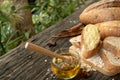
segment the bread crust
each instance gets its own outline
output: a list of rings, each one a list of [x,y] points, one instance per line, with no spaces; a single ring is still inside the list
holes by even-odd
[[[104,65],[102,68],[96,65],[95,65],[84,57],[82,56],[81,55],[82,60],[87,64],[91,66],[91,67],[104,74],[105,75],[109,76],[113,76],[117,74],[116,72],[112,72],[106,69]]]
[[[78,48],[82,47],[81,46],[81,35],[78,35],[78,36],[71,38],[69,41],[72,45]]]
[[[99,51],[100,47],[98,46],[92,50],[87,51],[86,49],[83,49],[82,53],[84,53],[81,55],[85,57],[83,58],[87,58],[86,59],[91,57],[97,54],[96,52]]]
[[[88,6],[83,12],[83,13],[86,12],[87,12],[94,9],[99,9],[103,8],[116,7],[120,7],[120,0],[103,0],[105,1],[102,0],[97,2],[96,2]]]
[[[94,48],[90,50],[86,47],[90,44],[87,44],[85,41],[85,37],[84,37],[86,33],[87,32],[85,28],[84,28],[82,32],[81,39],[81,43],[83,54],[84,52],[83,56],[86,58],[93,57],[91,56],[96,55],[93,53],[97,53],[95,52],[99,49],[98,48],[100,41],[100,34],[98,29],[98,35],[95,37],[99,37],[99,40],[93,43],[96,43],[94,44]],[[92,25],[93,27],[90,27],[94,30],[95,29],[93,28],[98,26]],[[89,25],[85,26],[89,28],[89,26],[91,26],[91,25],[90,23]],[[89,37],[87,36],[90,35],[91,38],[91,35],[90,34],[93,34],[91,33],[89,34],[86,36]],[[95,35],[94,33],[92,36]],[[92,39],[94,39],[93,37]],[[92,32],[92,31],[91,30],[91,32]],[[87,39],[88,39],[88,38],[87,38]]]
[[[90,24],[90,23],[94,24],[107,21],[116,20],[120,20],[120,16],[119,18],[120,14],[119,15],[120,10],[120,0],[106,0],[102,1],[99,1],[94,3],[89,6],[81,13],[79,17],[81,22],[85,24]]]
[[[89,23],[94,24],[102,22],[116,20],[120,20],[120,16],[119,18],[120,14],[119,15],[120,11],[120,7],[112,7],[110,8],[96,9],[91,10],[85,13],[82,13],[80,16],[80,21],[85,24],[91,24]]]
[[[115,36],[120,37],[120,21],[119,20],[117,21],[109,21],[95,24],[98,26],[100,32],[101,38],[101,39],[105,39],[103,38],[110,36]]]
[[[82,61],[84,61],[85,64],[87,64],[92,67],[91,68],[96,69],[98,71],[108,76],[113,76],[116,75],[117,73],[113,71],[112,73],[109,69],[106,68],[105,64],[104,65],[100,67],[101,66],[95,65],[94,63],[90,61],[89,58],[86,58],[83,56],[83,53],[81,52],[81,50],[77,50],[77,48],[75,46],[71,46],[69,50],[71,54],[78,55],[79,52],[79,55]],[[80,52],[79,51],[80,51]],[[97,55],[97,54],[96,54]],[[94,56],[95,56],[95,55]]]
[[[119,74],[120,68],[120,67],[115,65],[111,64],[107,58],[105,57],[107,56],[101,55],[101,51],[99,54],[98,51],[99,53],[99,49],[101,49],[102,45],[102,43],[101,41],[99,47],[97,47],[98,49],[95,50],[97,51],[93,53],[95,54],[91,53],[94,54],[90,57],[89,58],[85,56],[91,55],[87,53],[88,52],[84,53],[81,46],[81,48],[78,48],[81,50],[77,50],[77,47],[73,46],[71,46],[69,51],[74,54],[77,54],[77,56],[79,52],[79,55],[84,62],[89,65],[93,68],[102,73],[108,76],[113,76],[117,74],[118,72]],[[104,65],[101,67],[97,65],[96,65],[91,61],[89,59],[94,56],[96,55],[99,55],[100,58],[100,55],[102,60],[103,60]],[[96,59],[95,58],[95,60],[96,60]]]
[[[119,49],[115,46],[114,46],[107,41],[107,37],[103,42],[103,48],[109,51],[114,54],[118,57],[120,57],[120,49]]]
[[[102,59],[105,64],[104,64],[107,70],[111,71],[112,73],[116,73],[116,74],[120,72],[120,65],[118,64],[112,64],[105,53],[105,52],[102,48],[100,51],[100,55]]]

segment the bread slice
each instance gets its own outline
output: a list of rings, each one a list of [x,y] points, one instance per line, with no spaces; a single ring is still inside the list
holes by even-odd
[[[80,48],[81,46],[81,35],[77,35],[79,36],[74,37],[69,40],[70,43],[76,47]]]
[[[69,52],[75,55],[78,55],[78,52],[81,58],[80,61],[81,59],[81,68],[83,68],[84,70],[84,68],[88,70],[86,71],[96,70],[104,74],[104,75],[111,76],[115,75],[118,73],[114,71],[112,72],[108,69],[107,68],[104,63],[102,59],[98,53],[93,56],[89,58],[85,58],[83,55],[82,50],[79,48],[77,48],[73,46],[71,46],[69,51],[71,51]]]
[[[104,39],[103,44],[103,48],[104,48],[114,54],[118,57],[120,57],[120,37],[114,37],[110,36],[112,37],[108,37]]]
[[[120,37],[120,20],[116,21],[108,21],[100,23],[95,24],[98,26],[100,32],[101,38],[102,39],[106,38],[104,37],[112,36],[116,36]]]
[[[82,58],[82,59],[85,63],[89,65],[93,68],[102,73],[105,75],[110,76],[112,76],[118,73],[114,72],[114,73],[110,71],[107,69],[106,70],[106,66],[105,66],[103,61],[98,54],[96,55],[95,55],[92,57],[87,59],[83,57]]]
[[[80,53],[81,55],[80,51],[81,53],[80,48],[76,47],[73,45],[69,47],[69,52],[74,55],[77,56],[81,57],[80,56]]]
[[[94,55],[93,52],[95,51],[99,44],[100,40],[100,34],[97,26],[90,24],[86,26],[85,27],[82,32],[82,36],[81,39],[82,39],[81,43],[83,47],[84,51],[84,57],[88,58],[89,57],[93,56]]]
[[[112,71],[107,68],[106,67],[101,57],[97,54],[92,57],[85,59],[87,58],[82,57],[82,59],[85,63],[89,65],[93,68],[102,73],[105,75],[109,76],[113,76],[117,74],[116,70],[114,71]]]
[[[117,73],[115,74],[120,73],[120,58],[118,57],[114,54],[108,51],[103,48],[100,50],[100,55],[103,60],[103,62],[104,62],[107,69],[108,70],[112,72],[113,73]]]

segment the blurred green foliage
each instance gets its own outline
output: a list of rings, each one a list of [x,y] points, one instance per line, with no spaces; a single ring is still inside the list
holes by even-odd
[[[45,29],[50,26],[61,20],[72,13],[77,9],[84,3],[80,1],[82,0],[37,0],[35,4],[36,6],[40,6],[38,7],[33,8],[33,12],[36,11],[33,15],[32,18],[33,18],[33,22],[35,27],[36,33],[37,33],[44,30]]]
[[[32,10],[32,18],[34,25],[36,34],[37,33],[38,33],[44,30],[50,26],[57,23],[57,22],[62,20],[64,18],[72,13],[77,9],[80,8],[81,5],[83,5],[85,0],[36,0],[35,2],[26,7],[20,9],[29,8],[33,9]],[[4,2],[0,3],[0,55],[2,55],[13,48],[20,44],[21,42],[28,39],[29,38],[28,35],[29,37],[29,32],[24,33],[23,35],[19,35],[17,34],[19,31],[15,29],[15,23],[18,21],[22,21],[22,18],[15,12],[16,10],[14,8],[13,4],[13,0],[4,0]]]

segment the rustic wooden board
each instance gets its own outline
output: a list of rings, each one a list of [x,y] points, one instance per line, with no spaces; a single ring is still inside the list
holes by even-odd
[[[58,78],[52,73],[51,68],[51,59],[50,57],[39,54],[25,49],[24,47],[24,43],[22,44],[16,48],[12,50],[6,54],[0,57],[0,80],[61,80]],[[79,10],[74,13],[66,18],[62,21],[57,24],[52,26],[44,31],[40,33],[35,36],[34,36],[29,40],[28,41],[36,44],[43,47],[51,50],[54,51],[57,49],[62,48],[67,48],[72,45],[69,42],[70,37],[68,38],[62,38],[58,40],[57,41],[57,45],[54,47],[48,47],[47,44],[48,41],[51,40],[51,36],[58,33],[63,30],[71,27],[79,23],[79,15],[83,10],[86,7],[90,4],[98,0],[93,0],[89,2],[83,7]],[[83,80],[120,80],[120,74],[116,75],[117,76],[109,77],[104,75],[98,72],[91,72],[91,76]],[[80,78],[80,74],[73,79],[71,80],[81,80]]]

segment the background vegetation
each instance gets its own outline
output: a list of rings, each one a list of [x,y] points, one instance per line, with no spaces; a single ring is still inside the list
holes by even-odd
[[[15,12],[22,9],[31,9],[32,15],[32,19],[36,34],[44,30],[50,26],[57,23],[57,22],[62,20],[64,18],[72,13],[77,9],[79,9],[81,5],[83,5],[86,0],[29,0],[29,5],[21,8],[17,10],[15,8],[13,2],[15,0],[2,0],[4,1],[0,2],[0,55],[2,55],[13,48],[19,45],[21,42],[26,40],[29,39],[30,32],[28,31],[22,34],[19,35],[17,34],[21,32],[15,28],[17,22],[22,22],[22,17],[18,14]]]

